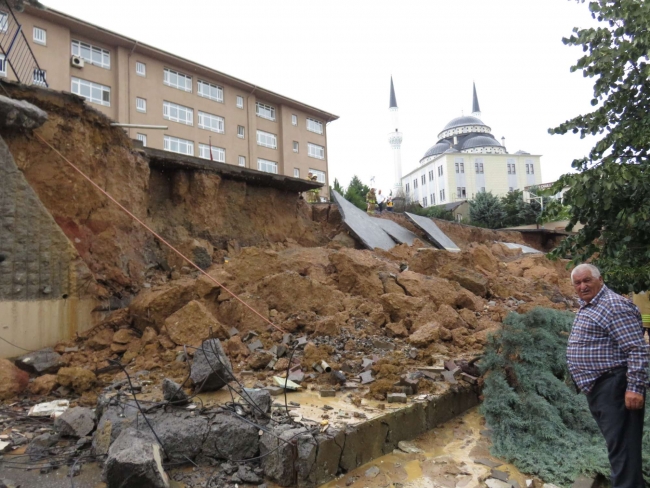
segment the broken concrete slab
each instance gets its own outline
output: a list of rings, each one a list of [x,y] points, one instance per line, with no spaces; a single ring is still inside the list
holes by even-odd
[[[290,486],[294,484],[296,479],[295,462],[298,454],[295,446],[299,444],[297,438],[302,434],[307,434],[307,430],[303,427],[295,428],[287,423],[273,428],[271,432],[264,432],[260,439],[259,447],[265,476],[282,486]]]
[[[177,406],[182,406],[188,404],[189,400],[187,394],[183,390],[181,385],[167,378],[164,378],[162,384],[163,397],[167,401]]]
[[[258,428],[251,424],[233,415],[223,413],[216,415],[203,444],[202,451],[203,455],[219,459],[240,460],[250,458],[255,456],[259,447],[259,437]]]
[[[362,384],[366,384],[371,383],[375,381],[375,379],[372,374],[372,371],[368,370],[361,373],[359,376],[361,378],[361,382]]]
[[[194,352],[194,359],[191,368],[190,378],[194,382],[197,391],[214,391],[220,389],[233,379],[231,363],[224,351],[219,339],[210,339],[203,342],[202,346]]]
[[[542,253],[541,251],[525,245],[514,243],[510,243],[497,241],[497,243],[502,244],[509,248],[510,249],[521,249],[523,254],[527,254]]]
[[[47,374],[56,374],[61,367],[64,366],[61,355],[57,353],[51,348],[47,348],[37,351],[35,351],[19,357],[15,361],[15,365],[22,370],[32,374],[42,375]]]
[[[405,212],[406,217],[415,225],[423,231],[434,245],[439,248],[454,252],[460,252],[460,248],[447,236],[443,233],[435,223],[429,218]]]
[[[256,417],[262,417],[271,410],[271,395],[268,390],[259,388],[244,388],[241,396],[243,400],[251,406],[252,411]]]
[[[458,383],[453,372],[449,371],[443,371],[441,374],[445,381],[449,382],[451,384],[456,384]]]
[[[368,214],[348,201],[336,191],[331,191],[335,201],[338,204],[344,223],[349,230],[363,245],[369,249],[379,248],[385,250],[390,250],[396,245],[394,240],[378,225],[373,220]]]
[[[388,393],[387,395],[387,399],[388,403],[407,403],[407,397],[405,393]]]
[[[0,95],[0,126],[9,129],[35,129],[41,126],[47,121],[48,117],[47,113],[38,107],[24,100],[17,100]]]
[[[507,482],[509,478],[509,474],[506,472],[492,468],[491,471],[491,477],[502,481]]]
[[[403,244],[413,245],[414,240],[419,238],[417,235],[393,221],[388,219],[370,217],[371,221],[373,222],[381,228],[393,239],[398,243]]]
[[[478,458],[473,460],[475,463],[480,464],[493,468],[503,465],[503,463],[502,462],[498,462],[488,458]]]
[[[60,415],[54,422],[54,428],[60,435],[65,436],[83,437],[88,435],[95,429],[95,416],[92,410],[82,407],[75,407],[67,410]]]
[[[169,479],[162,466],[161,448],[157,443],[141,432],[131,429],[125,429],[110,448],[103,472],[103,476],[109,487],[138,486],[153,488],[169,488]]]

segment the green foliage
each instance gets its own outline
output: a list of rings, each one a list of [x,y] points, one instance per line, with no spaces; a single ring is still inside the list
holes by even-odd
[[[444,205],[439,206],[435,206],[424,208],[419,205],[414,205],[412,204],[407,206],[406,211],[408,212],[427,217],[450,221],[455,221],[452,211],[446,210]]]
[[[338,193],[343,196],[345,195],[345,190],[340,184],[337,178],[335,178],[334,181],[334,187],[330,186],[330,202],[334,203],[333,195],[332,190],[336,191]]]
[[[501,200],[490,192],[478,192],[473,200],[469,202],[470,206],[470,219],[473,223],[493,229],[502,228],[506,214]]]
[[[567,368],[565,354],[568,336],[573,320],[573,314],[549,309],[538,308],[524,315],[512,313],[505,319],[502,329],[490,338],[480,365],[482,373],[486,374],[481,411],[493,433],[493,454],[515,464],[521,471],[537,475],[545,481],[561,485],[569,485],[580,473],[601,473],[608,476],[609,468],[604,440],[588,409],[586,397],[575,392]]]
[[[513,190],[501,198],[504,210],[506,214],[501,227],[511,227],[536,223],[541,211],[541,206],[536,200],[529,203],[524,201],[522,190]]]
[[[550,257],[570,257],[574,263],[583,262],[597,254],[593,262],[601,268],[608,285],[620,292],[650,290],[650,165],[648,152],[650,148],[650,125],[648,115],[650,104],[650,65],[647,60],[650,49],[650,2],[643,0],[596,0],[588,4],[593,17],[602,23],[597,28],[581,29],[575,28],[571,36],[562,40],[567,45],[581,47],[585,53],[570,70],[582,70],[584,77],[595,78],[592,106],[596,107],[594,111],[571,119],[548,131],[552,134],[579,133],[582,138],[588,135],[602,135],[587,157],[573,161],[572,165],[579,173],[563,175],[552,190],[557,191],[568,186],[564,199],[571,207],[570,229],[579,222],[585,225],[577,234],[564,240]]]
[[[371,190],[368,186],[362,183],[359,177],[355,175],[351,180],[345,193],[344,198],[349,201],[362,210],[366,210],[367,204],[365,199],[367,193]]]
[[[544,212],[539,216],[538,221],[539,224],[543,224],[549,222],[554,222],[566,220],[569,220],[571,216],[571,207],[562,203],[561,201],[554,199],[545,199],[544,204]]]

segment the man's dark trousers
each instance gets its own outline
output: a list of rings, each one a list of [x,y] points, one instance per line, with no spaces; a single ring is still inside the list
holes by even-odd
[[[625,394],[627,386],[627,369],[623,367],[611,371],[601,376],[587,395],[590,410],[600,429],[606,441],[611,468],[612,488],[641,488],[645,486],[642,473],[642,441],[644,417],[644,409],[634,410],[628,410],[625,405]]]

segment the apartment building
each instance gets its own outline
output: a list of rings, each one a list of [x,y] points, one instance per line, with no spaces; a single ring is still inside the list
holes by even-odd
[[[34,85],[46,81],[50,88],[78,94],[94,107],[118,122],[128,124],[168,126],[167,130],[141,129],[126,129],[132,138],[140,140],[146,146],[292,177],[307,178],[310,171],[325,185],[320,196],[328,197],[327,123],[337,119],[335,115],[262,88],[250,83],[155,48],[57,11],[26,5],[23,12],[13,12],[41,68],[38,73],[34,70]],[[0,33],[9,25],[14,15],[0,0]],[[4,58],[0,53],[0,76],[15,79]]]

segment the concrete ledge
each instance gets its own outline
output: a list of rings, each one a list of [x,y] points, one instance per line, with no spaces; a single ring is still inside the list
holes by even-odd
[[[247,182],[258,186],[271,187],[293,192],[304,192],[313,189],[319,189],[323,187],[323,183],[316,183],[308,180],[270,173],[219,162],[211,161],[193,156],[184,155],[148,147],[141,149],[149,160],[150,166],[165,169],[199,170],[212,172],[221,175],[225,178]]]
[[[318,446],[314,468],[306,479],[296,479],[299,487],[316,487],[333,479],[339,469],[343,472],[349,471],[393,451],[400,441],[409,441],[479,404],[478,393],[470,387],[462,387],[455,391],[451,391],[427,401],[413,403],[404,408],[388,412],[386,414],[363,423],[348,427],[345,431],[339,431],[317,436]],[[333,462],[339,452],[338,464]],[[300,458],[295,464],[300,465]]]

